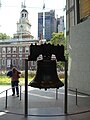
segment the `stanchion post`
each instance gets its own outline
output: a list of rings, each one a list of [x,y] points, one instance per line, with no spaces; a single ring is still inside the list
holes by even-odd
[[[21,100],[21,84],[20,86],[20,102]]]
[[[5,105],[6,110],[7,108],[7,89],[6,91],[6,96]]]
[[[56,87],[56,101],[58,98],[58,89]]]
[[[27,117],[28,113],[28,61],[29,60],[25,59],[25,117]]]
[[[76,89],[76,106],[77,104],[77,87]]]
[[[65,103],[64,104],[65,106],[64,111],[66,115],[67,113],[67,101],[68,97],[67,99],[68,95],[66,94],[68,94],[67,91],[68,84],[67,80],[67,76],[68,66],[68,62],[69,61],[65,60]]]

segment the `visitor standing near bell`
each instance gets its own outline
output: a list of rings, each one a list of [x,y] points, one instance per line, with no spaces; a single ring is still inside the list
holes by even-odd
[[[19,87],[18,86],[19,80],[21,73],[22,72],[18,71],[14,66],[12,69],[12,70],[7,73],[7,76],[11,77],[11,81],[12,91],[13,92],[12,96],[15,96],[15,88],[16,90],[17,97],[19,97]]]

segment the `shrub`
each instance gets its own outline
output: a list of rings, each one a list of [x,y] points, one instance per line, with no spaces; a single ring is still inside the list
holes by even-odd
[[[58,72],[58,76],[61,80],[63,77],[63,80],[65,76],[64,72]]]
[[[33,78],[35,76],[36,72],[37,71],[29,71],[28,73],[28,77]]]

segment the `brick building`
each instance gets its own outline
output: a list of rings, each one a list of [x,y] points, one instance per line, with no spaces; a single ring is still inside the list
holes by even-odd
[[[17,24],[17,33],[13,34],[13,38],[8,40],[0,40],[0,70],[5,70],[10,69],[11,66],[15,66],[21,70],[25,69],[24,68],[25,63],[24,65],[24,63],[26,58],[28,58],[28,56],[30,53],[30,45],[31,43],[35,44],[35,43],[39,44],[37,43],[40,41],[33,39],[33,37],[30,32],[31,24],[29,23],[28,16],[28,11],[26,9],[25,5],[24,5],[20,13],[20,18],[18,23]],[[29,64],[29,68],[35,69],[36,65],[34,61],[31,61]]]
[[[24,40],[21,42],[17,40],[16,39],[16,42],[14,38],[14,42],[13,44],[13,40],[9,40],[10,41],[11,42],[7,42],[8,40],[5,41],[1,41],[3,42],[0,41],[0,67],[1,70],[5,70],[10,69],[11,66],[15,66],[21,70],[25,69],[24,68],[25,63],[24,65],[24,63],[26,58],[28,58],[28,56],[30,53],[30,44],[33,43],[33,44],[38,43],[38,40],[33,40],[31,43],[31,40],[30,40],[26,42],[26,39],[24,42]],[[35,69],[36,64],[34,64],[36,63],[32,61],[30,62],[29,63],[29,67],[33,69]]]

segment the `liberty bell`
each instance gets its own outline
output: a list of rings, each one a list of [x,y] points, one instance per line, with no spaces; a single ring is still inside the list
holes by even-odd
[[[51,56],[54,55],[56,56],[57,61],[61,61],[59,60],[63,61],[65,60],[64,53],[64,47],[62,46],[56,46],[48,44],[43,44],[41,45],[31,45],[30,47],[30,51],[31,53],[29,57],[27,58],[32,61],[33,60],[35,61],[39,55],[42,55],[42,59],[41,60],[37,60],[37,68],[36,75],[33,80],[29,83],[29,86],[42,89],[43,87],[46,91],[49,88],[55,88],[59,89],[57,88],[61,87],[65,85],[60,81],[59,77],[58,79],[56,64],[56,60],[54,58],[53,60]],[[60,49],[60,53],[59,51]],[[58,55],[59,54],[61,55]]]

